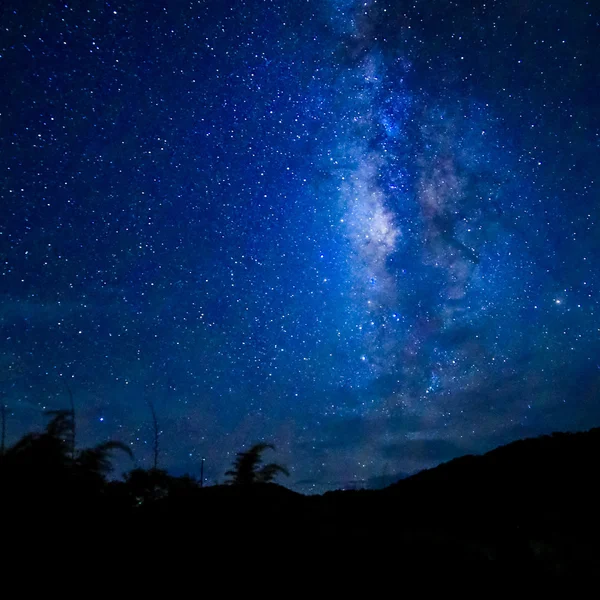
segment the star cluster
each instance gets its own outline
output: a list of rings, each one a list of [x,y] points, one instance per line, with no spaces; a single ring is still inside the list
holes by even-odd
[[[3,4],[0,34],[0,70],[4,87],[0,108],[2,183],[0,187],[0,362],[9,442],[42,421],[42,409],[65,406],[68,388],[74,393],[81,443],[114,437],[130,445],[140,466],[151,465],[151,402],[161,427],[160,464],[174,472],[197,472],[203,455],[209,481],[218,481],[238,449],[259,439],[271,440],[293,473],[288,484],[303,492],[375,483],[525,436],[598,425],[599,349],[597,156],[600,126],[597,99],[598,13],[593,3],[502,0],[494,2],[307,0],[214,1]]]

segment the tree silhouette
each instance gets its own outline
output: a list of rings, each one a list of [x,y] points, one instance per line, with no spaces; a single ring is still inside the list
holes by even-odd
[[[92,447],[73,452],[74,414],[73,410],[56,410],[45,412],[51,418],[43,432],[31,432],[25,435],[12,446],[8,448],[2,456],[0,466],[3,475],[14,483],[31,485],[48,486],[54,489],[76,485],[91,491],[101,489],[106,481],[105,476],[112,470],[111,453],[118,449],[133,458],[131,449],[121,442],[115,441],[107,441]]]
[[[136,468],[124,474],[125,480],[120,486],[132,507],[148,507],[166,500],[175,498],[190,497],[199,487],[197,480],[188,475],[173,476],[163,469],[146,469]]]
[[[7,449],[4,456],[6,465],[31,470],[38,470],[48,473],[63,470],[72,465],[70,437],[72,429],[70,418],[71,411],[65,410],[49,411],[45,414],[52,417],[43,432],[31,432],[26,434],[11,447]]]
[[[227,482],[236,485],[244,485],[258,483],[267,483],[272,482],[279,473],[289,476],[289,471],[282,465],[275,463],[270,463],[261,466],[262,460],[262,453],[267,449],[276,450],[272,444],[264,443],[259,443],[254,445],[246,451],[237,453],[232,469],[224,473],[231,478]]]
[[[61,440],[66,446],[66,450],[70,455],[71,459],[75,460],[75,415],[74,410],[62,409],[57,410],[49,410],[44,412],[44,416],[51,417],[46,427],[46,433],[51,436]]]
[[[159,448],[159,436],[160,434],[158,421],[154,404],[149,398],[147,401],[151,414],[152,418],[153,432],[153,465],[152,470],[157,472],[158,468]]]
[[[99,488],[105,483],[106,477],[113,469],[111,458],[112,453],[116,450],[123,452],[133,459],[133,453],[130,448],[120,441],[110,440],[99,444],[91,448],[84,449],[78,452],[73,465],[74,474],[88,483]]]

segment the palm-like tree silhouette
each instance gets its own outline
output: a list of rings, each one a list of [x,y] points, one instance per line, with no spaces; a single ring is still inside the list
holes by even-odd
[[[274,444],[259,443],[254,445],[246,451],[237,453],[232,469],[224,473],[231,478],[227,482],[237,485],[244,485],[258,483],[268,483],[273,481],[279,473],[289,476],[289,471],[282,465],[275,463],[269,463],[262,466],[262,453],[268,449],[275,450]]]
[[[74,435],[74,414],[69,410],[46,411],[46,415],[52,417],[43,432],[28,433],[7,450],[2,458],[3,468],[13,473],[20,472],[22,477],[27,473],[34,477],[43,476],[44,480],[74,476],[89,482],[103,483],[105,476],[112,470],[111,453],[118,449],[133,458],[132,450],[121,442],[109,441],[78,451],[73,447]]]

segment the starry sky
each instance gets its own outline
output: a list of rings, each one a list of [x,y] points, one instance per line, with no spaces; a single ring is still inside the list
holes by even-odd
[[[237,451],[258,440],[272,441],[292,473],[286,485],[306,493],[354,485],[367,485],[528,436],[600,426],[599,290],[600,204],[598,189],[600,12],[594,2],[523,0],[372,0],[28,1],[7,0],[0,11],[0,392],[7,407],[7,442],[44,423],[43,410],[67,407],[69,388],[75,400],[80,445],[116,438],[132,446],[136,466],[152,466],[152,403],[161,429],[159,467],[198,475],[201,456],[209,483],[219,482]]]

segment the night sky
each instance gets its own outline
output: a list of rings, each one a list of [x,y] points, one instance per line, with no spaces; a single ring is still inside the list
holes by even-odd
[[[152,425],[148,402],[154,404],[161,429],[159,467],[198,476],[201,456],[209,483],[220,482],[236,451],[260,439],[275,443],[278,452],[269,456],[291,468],[286,484],[302,493],[375,482],[528,436],[600,426],[600,200],[598,192],[600,9],[584,0],[545,1],[239,0],[104,2],[6,1],[0,17],[0,391],[8,408],[7,442],[44,423],[43,410],[68,407],[68,387],[74,395],[81,446],[113,438],[131,445],[137,461],[122,460],[117,471],[152,464]]]

